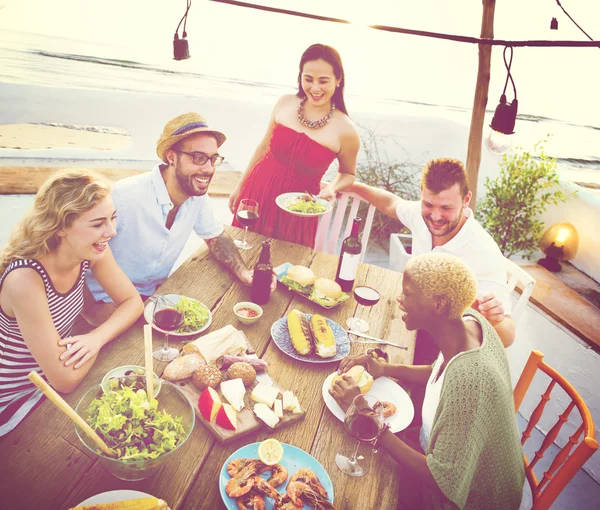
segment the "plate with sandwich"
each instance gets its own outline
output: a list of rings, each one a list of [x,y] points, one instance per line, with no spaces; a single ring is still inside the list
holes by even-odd
[[[337,361],[347,356],[350,351],[350,341],[343,327],[330,319],[317,314],[306,314],[294,309],[286,316],[273,323],[271,330],[271,336],[278,348],[291,357],[298,360],[314,363],[327,363]]]
[[[333,308],[348,299],[349,295],[343,292],[340,286],[335,281],[325,278],[318,278],[310,268],[299,265],[295,265],[287,262],[274,269],[277,276],[277,280],[292,291],[327,309]]]
[[[374,379],[362,365],[355,365],[344,374],[340,375],[336,371],[328,376],[323,383],[322,394],[326,405],[336,418],[343,422],[345,418],[345,413],[328,391],[336,381],[345,375],[351,376],[356,382],[362,394],[372,395],[380,401],[383,407],[384,422],[390,425],[391,433],[397,433],[407,428],[410,424],[414,416],[414,408],[411,398],[403,388],[394,381],[385,376]]]

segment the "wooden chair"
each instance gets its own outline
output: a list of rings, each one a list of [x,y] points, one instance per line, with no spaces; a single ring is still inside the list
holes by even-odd
[[[360,196],[354,193],[342,192],[340,197],[337,199],[336,206],[329,212],[321,217],[317,231],[315,242],[315,250],[335,254],[339,254],[338,246],[340,238],[340,234],[348,205],[350,205],[350,210],[346,222],[344,233],[342,239],[348,237],[351,231],[353,220],[357,215],[360,204],[364,201]],[[369,204],[368,210],[366,216],[363,220],[361,239],[362,245],[362,251],[360,257],[360,261],[362,264],[367,247],[374,215],[375,211],[375,205]]]
[[[543,361],[543,353],[533,350],[514,389],[515,411],[518,411],[526,393],[534,377],[538,370],[544,372],[551,380],[539,403],[530,416],[528,424],[520,439],[523,446],[530,437],[533,429],[539,421],[553,389],[558,384],[571,399],[562,414],[559,415],[556,424],[551,428],[531,461],[524,456],[526,474],[532,493],[533,509],[538,510],[548,509],[577,472],[598,448],[598,443],[595,438],[595,429],[592,417],[587,406],[575,389],[566,379]],[[534,468],[551,444],[553,444],[563,425],[569,420],[569,416],[576,406],[582,422],[565,446],[561,448],[548,469],[539,481],[534,472]]]
[[[512,317],[515,323],[516,324],[522,316],[528,301],[533,291],[536,281],[532,276],[528,274],[525,270],[509,259],[505,258],[504,261],[507,274],[507,284],[509,295],[512,294],[518,283],[522,288],[522,292],[518,300],[516,305],[512,310]]]

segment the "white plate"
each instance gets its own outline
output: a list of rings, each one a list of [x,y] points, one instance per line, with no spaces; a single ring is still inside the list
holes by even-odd
[[[293,215],[304,217],[318,217],[323,215],[329,212],[334,205],[326,200],[320,198],[316,198],[317,202],[322,204],[327,207],[323,212],[317,213],[304,213],[292,211],[288,208],[289,204],[297,199],[306,195],[305,193],[292,192],[294,193],[285,193],[278,196],[275,201],[278,206],[283,210]]]
[[[380,377],[375,380],[371,388],[367,394],[376,397],[378,400],[391,402],[395,405],[397,409],[395,414],[385,419],[384,422],[389,424],[392,433],[397,433],[408,427],[414,416],[414,407],[410,398],[404,389],[392,380],[386,377]],[[322,390],[323,398],[327,406],[334,416],[343,422],[345,417],[345,413],[329,393],[329,389],[331,381],[338,372],[334,372],[327,377],[323,384]]]
[[[126,500],[143,498],[148,497],[154,497],[151,495],[140,491],[132,490],[113,490],[93,496],[75,506],[83,506],[104,504],[108,503],[126,501]]]
[[[203,327],[197,330],[184,333],[173,332],[169,332],[169,336],[182,337],[186,337],[196,335],[206,330],[211,325],[212,319],[212,315],[210,309],[200,302],[208,311],[208,321]],[[153,324],[153,312],[156,304],[152,301],[148,300],[144,309],[144,317],[147,323],[151,325],[157,331],[165,333]],[[180,300],[182,296],[175,294],[167,294],[163,296],[175,304]],[[198,301],[194,299],[186,296],[189,300]]]

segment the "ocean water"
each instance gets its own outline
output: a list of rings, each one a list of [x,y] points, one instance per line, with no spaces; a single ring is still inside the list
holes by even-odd
[[[291,83],[261,82],[236,78],[233,68],[229,76],[218,76],[189,71],[181,71],[169,64],[160,65],[150,59],[145,62],[124,58],[121,49],[117,47],[57,37],[0,30],[0,82],[54,87],[167,94],[179,96],[228,98],[272,105],[281,94],[292,92]],[[567,180],[600,185],[600,118],[597,126],[581,125],[542,116],[518,115],[516,144],[528,148],[540,140],[547,138],[546,151],[549,156],[556,158],[560,175]],[[355,113],[436,118],[453,121],[468,128],[471,114],[470,109],[448,105],[432,104],[388,97],[369,96],[347,93],[347,103]],[[488,108],[496,107],[491,92]],[[490,121],[493,112],[489,111],[485,121]]]

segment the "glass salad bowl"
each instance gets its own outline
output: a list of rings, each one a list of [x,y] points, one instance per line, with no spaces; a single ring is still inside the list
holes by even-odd
[[[159,468],[179,450],[189,437],[194,427],[195,417],[193,406],[184,394],[174,384],[161,379],[160,393],[151,402],[147,398],[145,390],[136,390],[137,376],[129,376],[132,384],[104,393],[101,383],[87,391],[77,404],[75,410],[100,436],[107,444],[117,452],[118,458],[110,458],[103,453],[84,431],[75,425],[76,434],[88,450],[98,457],[100,463],[119,479],[132,481],[141,480],[153,475]]]

